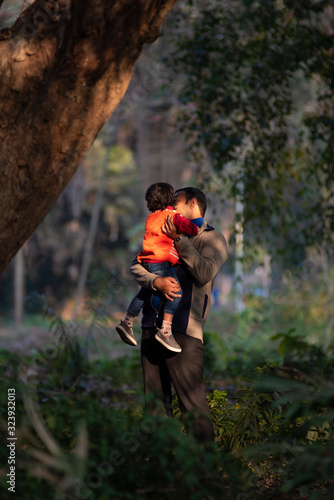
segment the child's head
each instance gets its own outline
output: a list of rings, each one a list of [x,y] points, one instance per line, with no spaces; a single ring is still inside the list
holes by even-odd
[[[153,212],[157,210],[164,210],[168,206],[174,207],[176,201],[174,193],[174,188],[170,184],[166,183],[155,183],[148,188],[145,197],[146,202],[147,200],[147,206],[150,211]]]

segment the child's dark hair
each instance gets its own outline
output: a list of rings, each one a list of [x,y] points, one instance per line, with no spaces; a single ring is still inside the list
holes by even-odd
[[[176,197],[175,199],[174,188],[170,184],[166,183],[155,183],[148,187],[145,197],[146,202],[147,200],[147,206],[150,211],[153,212],[157,210],[163,210],[167,208],[167,206],[172,206],[174,209],[176,202]]]

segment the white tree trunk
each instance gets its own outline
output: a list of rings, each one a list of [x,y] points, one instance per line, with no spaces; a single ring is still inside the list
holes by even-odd
[[[236,212],[235,233],[236,242],[235,245],[235,310],[239,313],[245,309],[245,305],[243,300],[244,284],[243,268],[244,248],[244,204],[243,200],[244,190],[244,183],[242,179],[237,184],[236,207],[235,208]]]
[[[24,304],[25,282],[25,278],[24,259],[23,248],[21,248],[15,257],[14,262],[14,317],[15,327],[19,328],[24,318]]]

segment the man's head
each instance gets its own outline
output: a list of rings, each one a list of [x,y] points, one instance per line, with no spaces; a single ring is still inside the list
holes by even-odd
[[[179,189],[175,193],[177,203],[176,207],[180,214],[185,216],[191,219],[202,217],[204,217],[207,207],[207,202],[205,194],[197,188],[193,187],[188,187]]]
[[[148,187],[145,197],[146,202],[147,200],[147,206],[150,211],[153,212],[157,210],[164,210],[168,206],[174,207],[176,202],[173,188],[170,184],[166,183],[155,183]]]

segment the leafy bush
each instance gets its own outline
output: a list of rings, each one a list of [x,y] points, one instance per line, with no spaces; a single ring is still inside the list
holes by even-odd
[[[311,499],[322,498],[333,498],[334,482],[334,383],[320,375],[301,371],[298,367],[290,366],[272,369],[272,376],[264,375],[253,387],[254,391],[264,391],[272,397],[272,409],[286,424],[280,427],[276,436],[268,434],[268,438],[257,447],[246,449],[245,455],[256,463],[265,461],[269,465],[272,472],[280,475],[282,490],[291,494],[298,488],[301,496]]]
[[[102,408],[99,402],[84,394],[56,394],[36,406],[30,393],[34,388],[21,385],[17,392],[20,396],[20,404],[25,405],[26,417],[21,410],[18,422],[25,422],[25,428],[19,427],[17,485],[18,498],[45,499],[61,498],[82,500],[92,498],[101,500],[134,498],[143,499],[155,498],[170,499],[187,497],[194,500],[218,498],[225,492],[236,496],[240,488],[239,471],[230,455],[222,455],[214,448],[204,450],[194,439],[182,433],[180,421],[132,411],[128,409],[121,411],[110,407]],[[4,496],[6,487],[4,477],[1,486]]]
[[[204,340],[204,363],[206,380],[213,389],[208,396],[216,433],[216,447],[202,448],[190,435],[186,435],[183,426],[191,423],[192,414],[181,420],[179,409],[174,410],[175,419],[145,414],[141,383],[141,366],[138,352],[114,359],[89,360],[87,353],[90,343],[80,343],[68,324],[50,312],[52,333],[58,332],[55,352],[47,347],[36,355],[20,357],[7,351],[0,351],[0,368],[1,436],[6,442],[6,400],[8,387],[16,388],[18,498],[54,500],[111,499],[177,499],[210,500],[228,498],[239,500],[271,499],[274,490],[287,498],[331,498],[333,487],[334,395],[333,382],[333,361],[320,346],[314,346],[292,329],[274,335],[267,330],[266,338],[270,340],[270,347],[262,350],[263,358],[274,347],[278,356],[257,367],[260,333],[255,340],[245,335],[242,342],[236,341],[239,370],[235,361],[234,379],[220,362],[220,357],[224,352],[224,345],[219,334],[206,333]],[[245,312],[240,324],[246,325],[251,317],[253,329],[261,317],[252,312]],[[2,498],[10,498],[6,482],[6,471],[5,467],[1,471]],[[4,446],[0,452],[3,463],[7,463],[7,451]],[[93,333],[93,322],[89,331]]]

